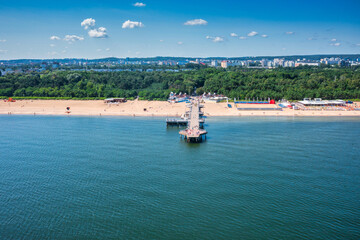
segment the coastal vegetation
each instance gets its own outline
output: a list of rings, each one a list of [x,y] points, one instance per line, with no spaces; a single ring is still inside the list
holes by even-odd
[[[110,97],[119,97],[134,98],[138,96],[142,99],[155,100],[166,100],[171,92],[181,92],[201,94],[205,92],[214,92],[225,95],[231,98],[243,99],[248,98],[265,98],[298,100],[307,97],[313,98],[318,97],[326,99],[360,99],[360,68],[322,67],[318,68],[312,67],[290,68],[264,69],[234,68],[224,69],[208,68],[204,67],[187,71],[173,72],[160,71],[148,72],[133,71],[111,72],[79,71],[47,71],[40,73],[31,73],[9,74],[0,77],[0,96],[24,98],[99,99]]]

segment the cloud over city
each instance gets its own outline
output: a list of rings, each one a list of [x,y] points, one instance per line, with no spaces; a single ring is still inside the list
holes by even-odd
[[[96,23],[96,20],[92,18],[86,18],[88,19],[84,19],[81,23],[81,26],[84,27],[85,30],[88,30],[88,33],[89,37],[94,38],[106,38],[108,37],[107,30],[105,27],[101,27],[97,28],[95,27]]]
[[[64,39],[65,41],[70,42],[83,41],[84,39],[85,38],[80,36],[74,35],[66,35]]]
[[[189,26],[202,25],[206,25],[209,23],[205,20],[201,19],[194,19],[193,20],[189,20],[183,24]]]
[[[254,31],[253,31],[249,33],[248,32],[247,36],[252,37],[258,35],[258,32]]]
[[[333,46],[337,46],[335,47],[341,46],[341,43],[337,42],[338,43],[332,43],[329,45]]]
[[[218,37],[206,36],[206,39],[209,39],[216,43],[223,42],[226,40],[222,37],[216,36]]]
[[[51,35],[50,40],[61,40],[61,38],[57,36],[52,36]]]
[[[107,38],[108,36],[106,31],[107,31],[105,27],[100,27],[97,29],[91,29],[88,33],[89,36],[93,38]]]
[[[127,28],[131,29],[136,28],[141,28],[145,26],[142,22],[139,22],[127,20],[128,21],[126,21],[122,24],[122,28],[125,29]]]
[[[135,2],[137,3],[133,4],[133,6],[138,7],[144,7],[147,5],[141,2]]]
[[[86,19],[81,22],[81,26],[84,27],[85,31],[86,30],[90,27],[94,27],[95,25],[95,21],[96,23],[95,19],[89,18]]]

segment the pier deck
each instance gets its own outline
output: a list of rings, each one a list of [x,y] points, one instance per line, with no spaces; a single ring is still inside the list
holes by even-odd
[[[184,136],[184,140],[185,139],[189,142],[201,142],[203,138],[204,135],[206,140],[206,137],[207,131],[203,129],[200,129],[199,117],[200,115],[200,108],[202,107],[199,102],[199,100],[192,100],[190,107],[190,117],[189,119],[188,128],[179,132],[180,136]]]

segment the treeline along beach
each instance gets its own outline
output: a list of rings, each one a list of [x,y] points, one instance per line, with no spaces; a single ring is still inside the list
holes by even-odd
[[[30,97],[53,98],[86,99],[97,99],[111,97],[119,97],[134,98],[138,96],[145,100],[166,100],[170,92],[196,93],[201,94],[205,92],[214,92],[225,95],[231,98],[263,98],[299,100],[306,97],[314,98],[319,97],[326,99],[360,99],[360,67],[349,68],[331,67],[301,67],[296,68],[259,69],[239,68],[222,69],[208,68],[177,72],[140,72],[134,71],[112,72],[78,71],[46,71],[42,73],[31,73],[9,74],[0,77],[0,97]]]

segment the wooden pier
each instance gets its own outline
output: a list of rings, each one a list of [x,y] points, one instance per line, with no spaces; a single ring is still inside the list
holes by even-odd
[[[203,129],[200,128],[200,122],[199,124],[200,114],[200,109],[204,106],[200,105],[198,98],[197,100],[192,100],[191,104],[187,106],[190,108],[189,114],[190,114],[188,122],[188,128],[179,132],[181,138],[183,136],[186,141],[187,139],[187,142],[200,142],[203,140],[203,136],[206,138],[207,131]]]
[[[190,104],[189,104],[185,106],[191,109],[190,110],[190,111],[186,111],[184,115],[179,119],[177,118],[167,118],[166,121],[167,127],[172,126],[176,126],[180,127],[182,126],[186,127],[190,126],[189,124],[191,117],[191,110],[192,105]],[[199,110],[199,119],[198,117],[199,126],[202,130],[203,128],[205,123],[205,119],[203,117],[204,114],[200,109],[204,107],[203,105],[200,105],[198,106]]]

